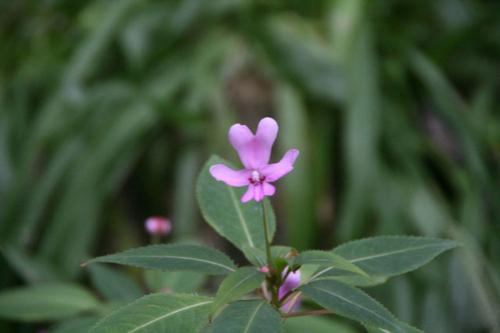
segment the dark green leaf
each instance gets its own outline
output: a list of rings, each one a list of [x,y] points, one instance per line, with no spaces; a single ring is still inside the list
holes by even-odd
[[[265,275],[259,271],[258,271],[256,267],[242,267],[237,270],[226,277],[220,286],[214,301],[212,313],[214,313],[222,306],[250,292],[259,287],[262,282],[264,281]]]
[[[187,245],[175,244],[173,245],[154,245],[133,249],[110,255],[95,258],[87,262],[90,263],[100,262],[107,263],[113,263],[134,266],[142,268],[165,270],[195,271],[209,274],[218,275],[227,274],[234,271],[236,267],[233,263],[226,255],[219,251],[214,249],[195,245]]]
[[[241,249],[245,246],[254,247],[260,249],[264,249],[265,243],[264,236],[262,204],[253,201],[243,204],[240,199],[246,189],[242,188],[236,188],[228,186],[221,182],[217,181],[210,175],[209,170],[210,166],[221,163],[231,166],[231,164],[217,156],[213,156],[206,164],[198,178],[197,185],[197,196],[202,213],[206,221],[221,235],[229,240],[237,247]],[[272,240],[275,230],[275,217],[271,206],[266,199],[264,203],[268,212],[269,221],[269,233]]]
[[[100,320],[91,330],[92,333],[119,333],[174,332],[197,332],[204,324],[208,317],[208,313],[212,302],[209,298],[199,296],[176,294],[153,294],[141,298],[132,303],[121,308]]]
[[[244,246],[242,249],[245,255],[249,262],[256,266],[261,267],[267,265],[267,260],[265,251],[257,248],[248,246]],[[284,258],[293,250],[291,247],[278,245],[271,247],[271,254],[272,258]]]
[[[315,250],[310,250],[302,252],[296,257],[294,261],[294,265],[313,265],[326,266],[360,274],[367,277],[366,273],[354,264],[340,256],[330,252]]]
[[[282,320],[280,314],[266,302],[261,300],[248,300],[235,302],[226,307],[218,317],[214,321],[211,327],[211,333],[262,333],[266,332],[273,333],[277,333],[282,332]]]
[[[324,333],[328,332],[341,333],[353,333],[358,332],[353,328],[352,328],[347,324],[342,323],[338,320],[331,320],[333,319],[317,316],[303,316],[299,317],[292,317],[285,320],[284,327],[286,333]]]
[[[46,284],[20,288],[11,289],[0,293],[0,317],[10,319],[24,321],[40,321],[57,320],[72,316],[84,311],[96,310],[100,305],[97,299],[90,293],[86,290],[76,285],[59,283]]]
[[[98,319],[97,317],[83,317],[81,318],[71,319],[67,320],[53,328],[48,332],[52,333],[89,333],[90,328],[94,326]]]
[[[423,333],[423,331],[413,327],[405,323],[400,321],[399,323],[405,333]],[[367,332],[370,333],[387,333],[388,331],[384,329],[374,327],[366,326]]]
[[[142,296],[143,292],[138,284],[123,272],[101,265],[93,265],[89,267],[91,279],[94,286],[105,298],[111,301],[131,301]]]
[[[429,238],[406,236],[382,236],[353,241],[339,246],[332,252],[343,257],[358,266],[371,276],[375,278],[386,278],[408,272],[418,268],[424,265],[441,253],[457,246],[456,241]],[[314,278],[322,276],[326,273],[332,271],[334,268],[325,268],[314,275]]]
[[[206,275],[197,272],[185,271],[167,272],[155,270],[149,270],[145,272],[145,279],[148,286],[151,290],[156,291],[164,290],[165,291],[172,291],[178,293],[187,293],[196,291],[203,283],[207,277]]]
[[[378,327],[394,332],[405,332],[395,317],[386,309],[380,304],[364,292],[348,285],[332,280],[322,280],[309,283],[301,287],[300,290],[320,305],[336,314],[356,320],[366,325]]]

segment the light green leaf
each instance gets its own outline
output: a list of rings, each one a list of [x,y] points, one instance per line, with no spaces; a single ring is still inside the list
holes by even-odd
[[[332,252],[343,257],[358,266],[371,276],[375,278],[387,278],[414,270],[424,265],[441,253],[458,245],[455,241],[430,238],[406,236],[381,236],[353,241],[339,246]],[[321,276],[328,272],[331,272],[334,268],[324,268],[314,275],[314,279]]]
[[[388,330],[392,333],[401,332],[405,332],[395,317],[385,308],[367,294],[360,290],[343,283],[332,280],[322,280],[309,283],[299,288],[303,293],[325,308],[339,315],[356,320],[365,325],[379,327]]]
[[[210,166],[221,163],[231,166],[231,164],[217,156],[213,156],[206,164],[199,176],[197,182],[197,196],[202,213],[206,221],[221,235],[230,241],[237,247],[241,249],[246,245],[260,249],[264,249],[265,243],[264,237],[262,204],[253,201],[243,204],[240,199],[246,189],[230,187],[221,182],[217,181],[210,175],[209,170]],[[269,233],[272,240],[275,230],[275,217],[270,203],[264,199],[264,204],[268,212],[269,224]]]
[[[93,286],[107,299],[111,301],[131,301],[142,296],[143,292],[137,283],[123,272],[101,265],[93,265],[89,267],[90,275]]]
[[[264,333],[262,332],[277,333],[282,332],[282,320],[280,314],[265,301],[259,300],[248,300],[244,301],[238,301],[233,303],[226,307],[218,317],[214,321],[209,331],[212,333]]]
[[[86,290],[76,285],[60,283],[52,283],[12,289],[0,293],[0,317],[10,319],[24,321],[40,321],[57,320],[72,316],[84,311],[94,310],[98,308],[100,304],[96,298]]]
[[[234,271],[236,267],[232,261],[223,253],[214,249],[196,245],[190,245],[178,244],[168,245],[165,244],[161,245],[154,245],[133,249],[110,255],[94,258],[86,263],[102,262],[103,263],[113,263],[134,266],[148,269],[194,271],[215,275],[227,274]]]
[[[340,256],[330,252],[315,250],[310,250],[302,252],[295,258],[294,263],[296,265],[313,265],[328,266],[332,268],[340,269],[346,271],[357,273],[366,277],[368,276],[365,272],[354,264]]]
[[[163,332],[198,332],[203,326],[208,317],[208,313],[212,302],[209,298],[191,295],[173,294],[152,294],[141,298],[132,303],[121,308],[100,320],[91,330],[92,333],[118,333]]]
[[[242,267],[227,276],[221,284],[217,293],[213,306],[212,313],[214,313],[222,306],[250,292],[259,287],[262,282],[264,281],[265,275],[257,270],[255,267]]]

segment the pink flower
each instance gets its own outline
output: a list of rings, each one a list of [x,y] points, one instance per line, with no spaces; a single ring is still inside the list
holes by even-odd
[[[151,235],[166,235],[170,233],[172,228],[171,222],[167,219],[162,217],[157,216],[153,216],[146,219],[145,224],[145,228],[147,232]]]
[[[281,160],[277,163],[269,164],[272,147],[278,133],[278,125],[274,119],[268,117],[260,120],[255,136],[247,126],[239,124],[233,125],[229,131],[229,141],[236,150],[245,169],[239,170],[234,170],[222,164],[217,164],[210,167],[210,173],[216,180],[221,181],[230,186],[237,187],[249,186],[246,192],[241,198],[241,202],[245,203],[251,200],[260,201],[266,196],[272,196],[275,192],[275,188],[271,183],[276,181],[288,173],[293,170],[294,163],[299,154],[298,149],[291,149],[287,151]]]
[[[296,288],[300,285],[301,281],[301,275],[299,270],[294,272],[290,272],[286,279],[283,283],[279,289],[278,294],[280,301],[287,293]],[[300,303],[300,299],[295,297],[290,298],[286,303],[282,305],[281,310],[286,313],[290,312],[298,307]],[[288,270],[288,267],[282,272],[284,276]]]

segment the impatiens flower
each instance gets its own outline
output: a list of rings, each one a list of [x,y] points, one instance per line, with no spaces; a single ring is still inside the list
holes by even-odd
[[[229,131],[229,140],[231,144],[237,152],[244,167],[242,170],[234,170],[222,164],[217,164],[210,167],[210,173],[216,180],[221,181],[230,186],[237,187],[249,186],[246,192],[241,198],[241,202],[245,203],[251,200],[260,201],[266,196],[272,196],[275,192],[275,187],[271,184],[293,170],[294,163],[299,154],[298,149],[291,149],[287,151],[281,160],[277,163],[269,164],[272,147],[278,133],[278,123],[273,119],[268,117],[260,120],[255,136],[247,126],[239,124],[233,125]]]
[[[299,286],[301,282],[301,275],[299,270],[289,273],[286,279],[283,283],[279,289],[278,296],[280,300],[289,292]],[[293,297],[281,306],[281,310],[286,313],[290,312],[298,307],[300,303],[300,299]],[[282,272],[284,276],[288,270],[288,267]]]
[[[146,219],[145,224],[145,228],[147,232],[151,235],[167,235],[171,232],[172,226],[170,220],[167,219],[162,217],[157,216],[153,216]]]

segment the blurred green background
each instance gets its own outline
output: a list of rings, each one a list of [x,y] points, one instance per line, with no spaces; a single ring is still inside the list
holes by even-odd
[[[401,319],[430,332],[500,332],[500,98],[500,1],[490,0],[311,0],[184,0],[170,1],[138,0],[21,0],[0,2],[0,233],[1,255],[0,285],[1,289],[46,281],[73,281],[92,289],[87,273],[78,266],[86,258],[149,243],[142,224],[151,215],[169,216],[175,228],[168,240],[197,239],[226,250],[242,264],[242,257],[202,222],[194,195],[194,181],[208,155],[215,153],[238,160],[226,138],[228,127],[237,121],[255,127],[260,118],[271,115],[280,123],[280,134],[272,156],[275,161],[287,148],[296,147],[302,151],[294,172],[280,182],[273,203],[279,219],[278,243],[304,248],[329,248],[341,242],[374,235],[405,234],[455,238],[464,248],[443,256],[425,268],[369,291]],[[335,317],[318,320],[317,332],[354,332],[359,329]],[[51,324],[1,321],[0,332],[34,332]]]

